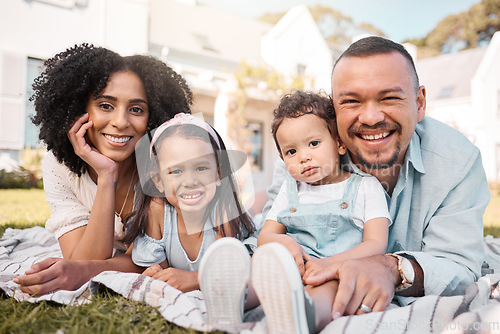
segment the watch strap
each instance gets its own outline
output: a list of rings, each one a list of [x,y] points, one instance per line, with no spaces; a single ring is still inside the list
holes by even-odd
[[[395,288],[395,292],[397,293],[402,292],[408,289],[413,286],[413,281],[410,281],[405,273],[403,265],[403,261],[408,260],[402,256],[395,254],[386,254],[393,257],[397,259],[398,261],[398,271],[401,278],[401,283],[397,286]],[[412,266],[413,268],[413,263]]]

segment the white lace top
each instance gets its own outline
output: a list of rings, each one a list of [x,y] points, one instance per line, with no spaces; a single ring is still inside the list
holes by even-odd
[[[56,238],[60,238],[64,234],[81,226],[85,226],[88,222],[90,214],[97,190],[97,186],[91,178],[87,171],[79,177],[63,164],[59,163],[52,153],[48,152],[43,162],[43,180],[46,199],[49,204],[51,211],[51,215],[45,224],[46,228],[55,234]],[[114,248],[117,250],[124,250],[125,246],[119,241],[125,234],[121,218],[115,214],[115,243]]]

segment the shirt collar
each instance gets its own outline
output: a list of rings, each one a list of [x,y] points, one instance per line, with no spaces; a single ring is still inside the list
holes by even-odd
[[[408,173],[408,165],[411,163],[416,171],[422,174],[425,174],[425,170],[422,157],[422,152],[420,142],[420,137],[415,131],[414,133],[407,150],[405,160],[405,165],[406,173]]]

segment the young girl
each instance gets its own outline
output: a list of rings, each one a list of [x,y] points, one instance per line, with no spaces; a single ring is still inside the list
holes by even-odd
[[[389,218],[384,192],[377,179],[347,172],[341,169],[338,156],[346,153],[346,149],[338,139],[333,106],[327,97],[311,93],[298,91],[284,96],[274,114],[272,131],[280,156],[284,161],[289,173],[276,198],[258,238],[258,247],[252,259],[251,283],[264,310],[270,333],[295,333],[318,332],[332,320],[332,308],[338,281],[330,281],[318,286],[303,285],[308,276],[317,272],[326,266],[340,266],[343,261],[379,254],[385,254],[387,245]],[[214,263],[225,261],[229,254],[242,253],[240,248],[216,242],[203,261]],[[217,279],[204,278],[202,269],[201,276],[202,284],[218,290]],[[370,312],[365,304],[364,312]],[[372,305],[368,300],[362,302]],[[208,314],[216,312],[209,309]]]
[[[162,124],[155,132],[144,160],[144,153],[135,153],[138,157],[138,168],[144,193],[142,200],[130,222],[128,233],[129,240],[138,235],[133,241],[132,259],[136,265],[149,268],[145,270],[144,274],[163,281],[184,292],[199,288],[197,273],[202,256],[209,245],[219,238],[229,236],[243,240],[255,231],[253,223],[240,204],[227,152],[222,140],[212,127],[205,122],[189,114],[177,114],[173,119]],[[144,152],[145,141],[135,150]],[[141,166],[141,162],[149,161],[147,166]]]

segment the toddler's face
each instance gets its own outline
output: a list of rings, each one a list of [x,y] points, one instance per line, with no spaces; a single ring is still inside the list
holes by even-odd
[[[207,206],[214,197],[216,193],[216,189],[220,182],[218,169],[212,145],[196,137],[190,138],[186,138],[178,136],[165,139],[162,143],[159,152],[160,182],[156,183],[159,190],[164,192],[169,203],[176,207],[178,212],[197,212],[204,213]]]
[[[343,145],[339,145],[338,141],[333,139],[324,120],[312,114],[307,114],[296,118],[285,118],[277,130],[276,137],[281,150],[281,156],[285,163],[288,171],[294,179],[314,185],[333,183],[338,182],[340,169],[339,164],[339,154],[344,154],[346,150]]]

